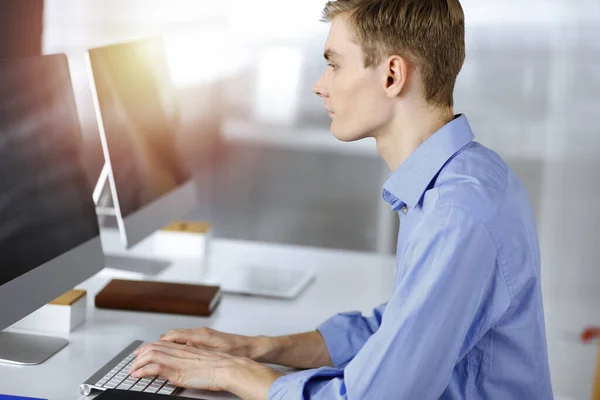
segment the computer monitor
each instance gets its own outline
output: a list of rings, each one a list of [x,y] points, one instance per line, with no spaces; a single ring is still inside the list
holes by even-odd
[[[171,82],[162,38],[158,37],[90,49],[87,58],[90,79],[105,159],[105,165],[95,190],[94,195],[99,215],[115,215],[124,246],[129,248],[151,234],[194,208],[197,204],[197,191],[188,171],[181,159],[177,144],[177,135],[179,127],[179,112],[174,90]],[[102,188],[110,188],[109,204],[102,201]]]
[[[81,147],[82,139],[67,60],[63,54],[13,60],[0,60],[0,330],[4,330],[52,300],[103,269],[104,261],[91,189],[83,169]],[[7,330],[0,333],[0,361],[19,364],[38,364],[69,343],[65,339],[19,334]]]

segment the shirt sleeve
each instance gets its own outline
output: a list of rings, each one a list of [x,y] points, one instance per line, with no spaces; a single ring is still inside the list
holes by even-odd
[[[325,368],[305,371],[280,378],[273,384],[269,393],[269,399],[384,399],[391,398],[404,400],[421,399],[438,399],[447,387],[454,367],[504,313],[510,304],[510,297],[496,261],[496,246],[487,227],[460,208],[447,206],[437,208],[423,218],[410,237],[400,263],[402,277],[383,313],[380,325],[344,369]]]
[[[369,317],[365,317],[359,312],[350,312],[337,314],[326,321],[317,328],[324,338],[329,354],[335,367],[342,368],[350,362],[366,342],[378,329],[381,323],[383,313],[387,303],[374,309],[373,315]]]

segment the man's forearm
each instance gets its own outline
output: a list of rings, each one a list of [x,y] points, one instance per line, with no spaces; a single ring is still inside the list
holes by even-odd
[[[253,338],[253,346],[251,358],[259,362],[275,364],[296,368],[308,369],[326,366],[333,366],[325,341],[321,333],[317,331],[277,337],[269,337],[261,336]]]

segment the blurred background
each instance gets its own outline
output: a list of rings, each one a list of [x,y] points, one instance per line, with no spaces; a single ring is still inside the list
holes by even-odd
[[[336,142],[329,133],[329,120],[322,103],[309,89],[325,68],[322,52],[329,25],[319,22],[324,1],[243,0],[0,0],[0,38],[19,37],[21,42],[1,40],[1,56],[64,52],[68,54],[86,143],[98,142],[98,131],[82,55],[87,48],[160,34],[164,36],[171,76],[178,93],[182,116],[182,153],[195,177],[211,180],[202,205],[190,218],[204,220],[208,214],[217,237],[388,253],[394,253],[398,218],[381,199],[381,187],[389,173],[371,141],[348,144]],[[526,183],[536,213],[542,252],[543,284],[553,380],[556,393],[572,399],[589,399],[595,356],[594,348],[577,345],[577,334],[583,326],[600,322],[600,134],[597,119],[600,114],[600,2],[596,0],[462,0],[466,18],[467,58],[455,90],[455,112],[467,114],[478,141],[498,152]],[[103,161],[99,157],[89,173],[98,174]],[[204,138],[193,134],[207,124],[216,129],[202,129]]]

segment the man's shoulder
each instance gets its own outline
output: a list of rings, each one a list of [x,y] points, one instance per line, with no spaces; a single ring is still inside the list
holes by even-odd
[[[539,276],[539,248],[534,216],[526,189],[516,175],[496,153],[476,143],[472,143],[448,162],[440,172],[434,184],[429,197],[424,200],[423,207],[424,213],[458,227],[483,225],[487,228],[483,232],[489,233],[498,252],[498,258],[502,261],[504,277],[511,282],[509,289],[512,294],[517,293],[531,278]],[[453,208],[462,210],[462,212],[450,212]]]
[[[440,171],[433,186],[436,196],[434,207],[452,207],[461,208],[468,212],[471,216],[488,225],[496,215],[506,197],[506,192],[510,190],[508,177],[509,169],[507,165],[496,153],[477,143],[473,142],[451,159]]]

